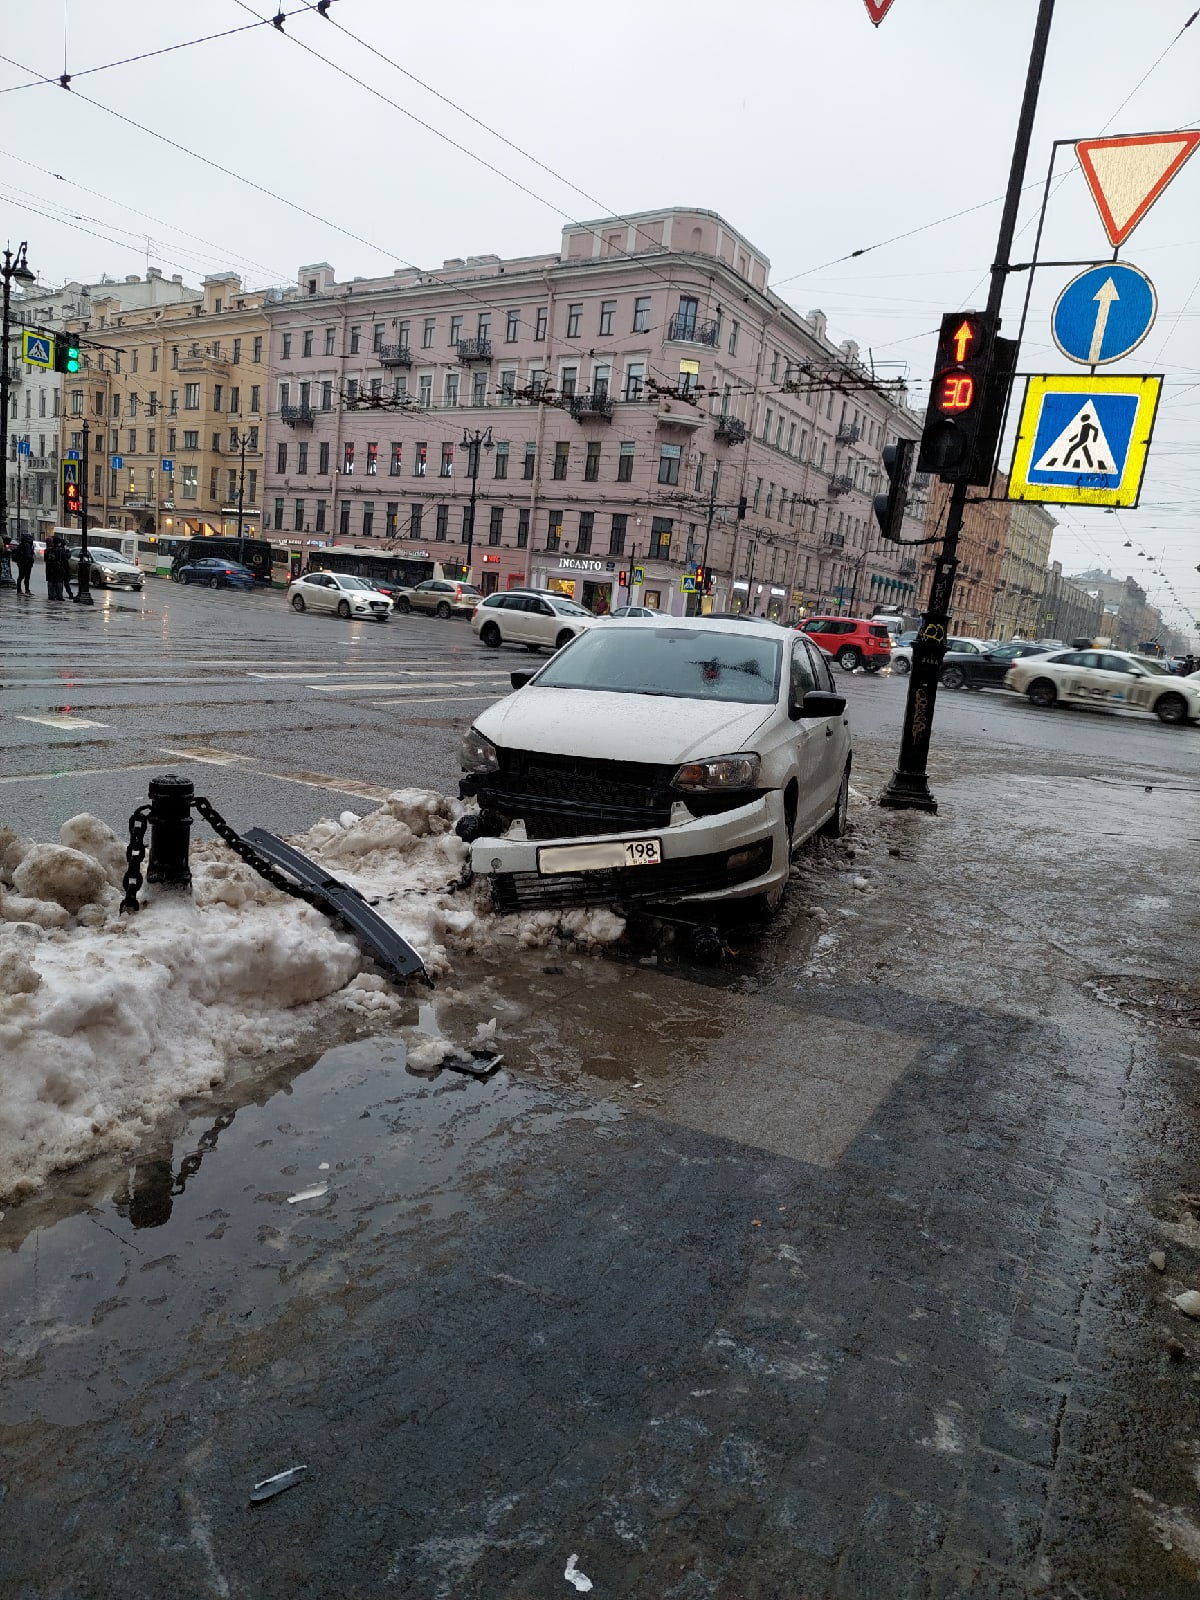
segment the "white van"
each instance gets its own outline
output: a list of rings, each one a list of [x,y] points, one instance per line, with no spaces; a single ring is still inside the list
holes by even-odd
[[[120,555],[129,565],[141,568],[138,534],[116,529],[92,528],[88,530],[88,547],[96,547],[112,551]],[[81,544],[81,531],[77,528],[58,527],[53,530],[56,535],[62,535],[71,550],[77,550]]]

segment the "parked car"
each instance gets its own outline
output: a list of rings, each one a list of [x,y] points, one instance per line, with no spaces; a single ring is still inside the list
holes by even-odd
[[[891,660],[891,636],[885,623],[873,623],[866,619],[837,616],[814,616],[798,624],[799,631],[818,639],[844,671],[852,671],[862,664],[868,672],[877,672]]]
[[[471,617],[472,629],[484,644],[492,648],[508,643],[522,644],[533,653],[544,648],[558,649],[601,620],[581,606],[564,596],[544,591],[510,590],[491,595],[478,601]]]
[[[1033,643],[1012,641],[1008,643],[989,646],[982,650],[947,650],[943,660],[941,682],[946,688],[955,689],[966,687],[978,688],[987,685],[1003,685],[1009,668],[1014,661],[1028,656],[1047,654],[1045,648]]]
[[[605,614],[614,618],[631,618],[652,619],[657,618],[662,614],[651,607],[636,605],[627,605],[618,607]]]
[[[218,557],[204,557],[181,565],[171,573],[172,579],[183,585],[204,584],[213,589],[226,587],[248,590],[255,588],[255,575],[250,568]]]
[[[370,618],[382,622],[389,618],[393,605],[388,597],[357,576],[321,571],[314,571],[293,580],[288,592],[291,605],[298,613],[309,609],[334,611],[343,618]]]
[[[474,585],[454,580],[433,578],[410,587],[393,590],[393,599],[396,610],[402,614],[417,611],[447,619],[455,615],[470,616],[483,598]]]
[[[1136,709],[1155,713],[1163,723],[1183,724],[1200,716],[1200,684],[1171,674],[1163,661],[1126,652],[1091,650],[1067,650],[1018,660],[1009,668],[1005,681],[1010,688],[1027,695],[1033,705],[1048,709],[1059,704],[1081,704],[1113,709]]]
[[[623,621],[585,632],[535,673],[513,672],[515,693],[485,711],[463,739],[461,793],[479,800],[471,859],[475,870],[491,875],[494,899],[501,908],[640,902],[718,905],[732,901],[765,913],[779,906],[788,879],[793,848],[819,831],[838,836],[846,829],[852,751],[844,700],[821,653],[792,629],[699,617],[665,619],[654,628]]]
[[[125,588],[134,591],[142,591],[145,576],[139,566],[130,563],[121,553],[103,546],[89,546],[89,554],[91,563],[89,580],[92,587]],[[69,561],[71,576],[78,582],[78,569],[79,549],[70,551]]]
[[[907,643],[894,647],[891,664],[894,673],[903,676],[911,671],[914,638]],[[982,641],[952,636],[946,640],[946,653],[977,655],[985,648]]]

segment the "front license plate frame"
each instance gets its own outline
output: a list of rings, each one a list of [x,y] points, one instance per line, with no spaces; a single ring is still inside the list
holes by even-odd
[[[544,875],[662,865],[662,841],[658,836],[635,839],[620,839],[583,844],[545,847],[538,850],[538,873]]]

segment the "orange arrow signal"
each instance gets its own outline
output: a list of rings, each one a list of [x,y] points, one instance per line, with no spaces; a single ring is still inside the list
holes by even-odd
[[[968,321],[964,320],[953,336],[955,348],[955,358],[958,363],[962,363],[965,358],[968,345],[976,339],[976,331]]]

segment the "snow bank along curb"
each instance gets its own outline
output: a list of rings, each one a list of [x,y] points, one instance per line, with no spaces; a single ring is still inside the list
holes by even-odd
[[[370,969],[358,946],[317,911],[273,889],[215,840],[192,847],[193,894],[147,892],[145,906],[135,917],[118,915],[125,844],[100,820],[84,814],[63,824],[58,844],[38,844],[0,826],[0,1203],[40,1189],[49,1173],[101,1152],[134,1147],[157,1119],[185,1098],[221,1083],[233,1061],[294,1049],[331,1017],[395,1027],[402,1016],[402,996]],[[401,790],[364,818],[351,811],[321,823],[291,841],[362,892],[421,956],[431,977],[449,972],[452,956],[510,938],[528,946],[546,945],[561,934],[585,946],[609,942],[623,932],[623,921],[608,911],[542,912],[501,919],[494,914],[484,882],[464,883],[467,847],[452,831],[462,806],[433,791]],[[423,1061],[437,1050],[421,1035],[416,1055]]]

